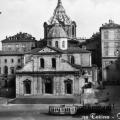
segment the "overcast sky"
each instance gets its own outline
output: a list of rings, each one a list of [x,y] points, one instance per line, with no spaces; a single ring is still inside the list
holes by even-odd
[[[6,39],[5,38],[5,36],[8,36],[16,34],[18,32],[26,32],[32,34],[38,40],[43,37],[43,24],[44,22],[49,20],[52,15],[55,8],[58,0],[0,0],[0,11],[1,9],[2,13],[0,16],[0,40]],[[62,0],[62,2],[68,16],[77,23],[77,37],[89,37],[94,33],[98,31],[99,31],[99,27],[110,19],[114,20],[116,23],[120,24],[120,0]]]

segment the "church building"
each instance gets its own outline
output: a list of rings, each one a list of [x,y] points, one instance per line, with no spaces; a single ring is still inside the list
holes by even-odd
[[[96,68],[92,67],[91,60],[91,52],[79,47],[78,42],[76,39],[76,23],[70,19],[67,15],[63,6],[61,0],[58,0],[58,2],[57,6],[54,11],[53,18],[52,16],[48,23],[46,21],[44,24],[44,40],[42,41],[46,41],[46,45],[42,47],[38,48],[36,48],[24,54],[24,65],[21,69],[16,71],[16,97],[25,96],[32,96],[51,95],[56,95],[60,96],[65,95],[77,95],[81,94],[84,85],[90,82],[97,81],[97,72]]]

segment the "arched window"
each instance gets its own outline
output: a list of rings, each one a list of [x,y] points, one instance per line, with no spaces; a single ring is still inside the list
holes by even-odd
[[[72,36],[76,35],[75,34],[75,28],[73,24],[72,29]]]
[[[52,68],[56,68],[56,59],[54,58],[52,58]]]
[[[4,63],[7,63],[7,59],[3,60],[6,62]]]
[[[43,68],[44,68],[44,59],[42,57],[40,60],[40,67]]]
[[[65,41],[62,41],[62,48],[65,48]]]
[[[4,66],[4,74],[8,74],[8,67],[6,66]]]
[[[55,41],[55,47],[59,48],[58,47],[58,41]]]
[[[75,60],[74,56],[71,56],[71,64],[75,64]]]
[[[11,59],[11,63],[15,62],[14,61],[14,59]]]
[[[21,59],[18,59],[18,63],[22,62],[21,61]]]

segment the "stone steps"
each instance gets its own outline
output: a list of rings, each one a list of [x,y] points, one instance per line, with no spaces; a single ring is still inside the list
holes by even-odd
[[[9,102],[11,104],[75,104],[76,102],[77,101],[73,98],[17,98]]]

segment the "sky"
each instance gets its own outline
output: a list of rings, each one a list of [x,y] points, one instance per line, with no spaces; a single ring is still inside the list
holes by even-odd
[[[42,39],[44,35],[43,23],[48,21],[52,16],[58,0],[0,0],[0,10],[3,14],[0,14],[0,41],[4,39],[5,39],[6,36],[11,36],[16,34],[19,32],[26,32],[30,34],[36,38],[39,41],[41,37]],[[120,0],[62,0],[62,3],[65,9],[68,16],[74,21],[76,21],[77,25],[77,37],[84,37],[88,38],[92,36],[92,34],[99,31],[99,26],[100,28],[102,24],[106,23],[111,19],[116,23],[120,24]]]

